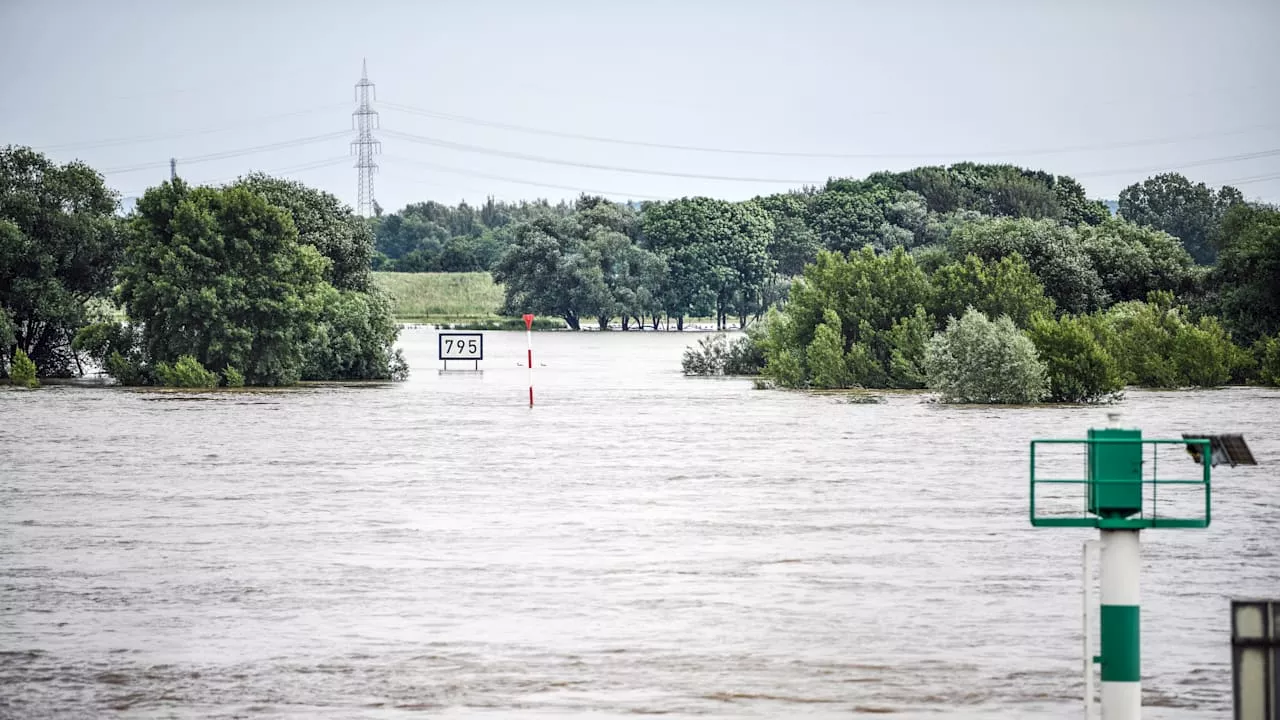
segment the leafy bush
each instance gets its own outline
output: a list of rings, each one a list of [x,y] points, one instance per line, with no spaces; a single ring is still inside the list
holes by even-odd
[[[926,386],[927,376],[924,365],[925,350],[932,330],[933,320],[926,315],[923,307],[917,306],[916,313],[912,316],[899,319],[890,330],[887,336],[890,351],[889,366],[890,385],[896,388],[922,388]]]
[[[27,354],[20,348],[15,350],[10,371],[10,384],[31,388],[37,388],[40,384],[36,376],[36,366]]]
[[[223,372],[223,376],[226,386],[233,388],[243,387],[245,383],[244,375],[234,367],[228,365]]]
[[[1058,320],[1042,318],[1033,323],[1026,333],[1035,345],[1039,357],[1046,367],[1049,384],[1049,398],[1055,402],[1091,403],[1119,398],[1124,384],[1119,365],[1098,340],[1088,320],[1065,316]]]
[[[728,345],[725,334],[720,333],[699,339],[696,349],[692,347],[686,348],[682,361],[682,368],[685,375],[722,375],[728,355]]]
[[[149,368],[136,359],[127,358],[118,351],[112,351],[110,356],[103,362],[103,368],[107,374],[114,378],[123,386],[138,386],[155,384],[154,370]]]
[[[212,388],[218,386],[218,375],[206,369],[194,356],[183,354],[173,366],[166,363],[159,363],[156,368],[156,374],[161,384],[170,387],[193,388]]]
[[[1258,381],[1264,384],[1274,386],[1280,386],[1280,337],[1263,337],[1255,343],[1254,350],[1255,358],[1258,371],[1257,375]]]
[[[1187,319],[1186,307],[1175,305],[1172,292],[1152,292],[1148,302],[1125,302],[1112,307],[1102,318],[1098,334],[1109,352],[1119,363],[1127,383],[1145,387],[1208,387],[1221,385],[1229,381],[1253,360],[1248,353],[1236,346],[1217,318],[1203,316],[1196,324]]]
[[[833,310],[828,309],[824,313],[824,322],[816,327],[813,340],[809,345],[806,352],[812,385],[822,388],[842,388],[849,387],[853,381],[846,358],[843,342],[840,319]],[[862,366],[861,358],[855,350],[855,362]]]
[[[767,360],[765,372],[783,387],[919,387],[924,339],[933,326],[924,309],[930,298],[929,280],[902,247],[878,256],[869,246],[846,256],[838,253],[820,252],[816,263],[805,268],[803,280],[795,281],[784,313],[771,313],[764,347]]]
[[[697,347],[686,348],[682,361],[683,372],[687,375],[758,375],[764,366],[764,351],[751,334],[729,342],[722,332],[698,340]]]
[[[735,339],[729,346],[724,368],[724,375],[757,375],[761,373],[765,364],[765,358],[764,351],[758,339],[758,332],[753,325],[746,335]]]
[[[399,331],[390,313],[390,302],[386,294],[376,288],[366,292],[341,290],[325,285],[318,292],[319,319],[305,350],[302,380],[383,380],[392,378],[393,369],[405,363],[393,346]]]
[[[978,311],[970,310],[959,320],[951,319],[945,331],[935,334],[928,344],[925,361],[930,388],[939,392],[944,402],[1021,404],[1032,403],[1043,399],[1048,391],[1045,365],[1038,359],[1033,342],[1022,334],[1006,315],[993,322]]]

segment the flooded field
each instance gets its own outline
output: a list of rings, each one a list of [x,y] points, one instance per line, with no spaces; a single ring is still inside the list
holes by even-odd
[[[684,379],[679,355],[698,336],[673,333],[535,334],[537,407],[528,409],[523,333],[488,333],[482,374],[439,374],[434,332],[411,328],[402,338],[414,374],[405,384],[201,394],[65,386],[0,394],[0,717],[609,717],[656,713],[672,717],[838,717],[881,712],[885,717],[1080,718],[1080,546],[1094,531],[1031,529],[1027,517],[1027,443],[1034,437],[1077,437],[1106,421],[1102,408],[945,408],[918,394],[889,394],[878,404],[851,404],[842,396],[754,390],[747,379]],[[1149,437],[1177,437],[1182,431],[1244,432],[1261,466],[1220,470],[1215,476],[1213,524],[1208,529],[1145,532],[1142,588],[1145,718],[1222,718],[1230,709],[1229,599],[1280,593],[1280,393],[1259,388],[1196,392],[1130,392],[1118,411]]]

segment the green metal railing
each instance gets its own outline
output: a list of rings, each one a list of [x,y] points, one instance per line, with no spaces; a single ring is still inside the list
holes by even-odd
[[[1177,439],[1129,439],[1092,438],[1088,439],[1037,439],[1030,442],[1030,521],[1034,527],[1089,527],[1107,529],[1206,528],[1210,522],[1211,478],[1211,464],[1203,461],[1200,479],[1162,479],[1158,477],[1158,449],[1160,445],[1201,446],[1202,457],[1208,458],[1210,451],[1210,440],[1197,438]],[[1151,475],[1149,479],[1141,469],[1139,479],[1116,480],[1103,478],[1090,478],[1090,458],[1096,446],[1152,446]],[[1074,445],[1085,445],[1085,478],[1036,478],[1037,445]],[[1056,486],[1083,485],[1085,502],[1080,516],[1037,516],[1037,484]],[[1089,510],[1089,497],[1103,488],[1135,484],[1141,486],[1142,503],[1135,514],[1095,514]],[[1203,513],[1197,517],[1162,516],[1159,511],[1159,490],[1161,486],[1201,487],[1203,492]],[[1148,485],[1150,488],[1150,507],[1146,501]],[[1143,471],[1148,463],[1142,451]]]

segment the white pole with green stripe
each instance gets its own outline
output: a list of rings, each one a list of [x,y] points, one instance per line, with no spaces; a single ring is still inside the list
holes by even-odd
[[[1094,703],[1093,665],[1100,665],[1100,707],[1102,720],[1140,720],[1142,708],[1140,634],[1140,531],[1144,529],[1205,528],[1210,525],[1211,467],[1218,462],[1253,465],[1257,463],[1240,435],[1194,435],[1184,433],[1181,439],[1144,439],[1140,430],[1119,427],[1119,414],[1108,413],[1108,427],[1088,429],[1086,438],[1049,438],[1030,441],[1030,519],[1033,527],[1096,528],[1100,531],[1098,545],[1100,586],[1098,654],[1094,655],[1091,632],[1093,600],[1090,542],[1084,548],[1084,689],[1086,717],[1091,719]],[[1086,474],[1085,478],[1037,477],[1037,447],[1085,445]],[[1081,484],[1086,495],[1080,515],[1037,512],[1037,483],[1057,489]],[[1179,489],[1201,488],[1204,511],[1198,515],[1171,514],[1157,507],[1158,485],[1176,485]],[[1199,479],[1158,478],[1157,452],[1161,446],[1184,449],[1202,466]],[[1151,485],[1149,502],[1143,489]],[[1150,462],[1146,458],[1146,448],[1151,450]]]
[[[1141,716],[1139,576],[1140,570],[1139,530],[1114,530],[1102,529],[1101,534],[1100,567],[1101,604],[1100,615],[1101,712],[1103,720],[1139,720]]]

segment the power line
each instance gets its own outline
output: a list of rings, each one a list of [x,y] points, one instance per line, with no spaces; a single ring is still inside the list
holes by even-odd
[[[504,157],[532,162],[643,175],[737,182],[771,183],[801,185],[822,184],[824,180],[726,176],[641,169],[564,160],[447,141],[434,138],[393,131],[383,130],[386,135],[412,142],[454,150]]]
[[[176,158],[184,164],[192,164],[236,157],[280,149],[305,145],[346,136],[349,131],[336,132],[251,147],[225,151],[203,155]],[[100,172],[104,175],[126,174],[128,173],[165,167],[169,166],[169,160],[165,160],[123,167],[106,169]]]
[[[1262,151],[1190,161],[1169,165],[1140,168],[1132,168],[1102,171],[1095,171],[1071,174],[1071,177],[1083,178],[1088,177],[1099,177],[1148,173],[1173,172],[1187,168],[1198,167],[1272,157],[1280,154],[1280,149],[1271,149]]]
[[[350,160],[350,155],[346,155],[326,159],[283,168],[279,168],[271,170],[250,170],[235,177],[204,183],[210,185],[220,185],[233,182],[248,174],[259,172],[268,175],[283,175],[334,166],[346,163]]]
[[[643,141],[551,130],[428,110],[411,106],[383,101],[383,107],[404,113],[470,125],[489,127],[536,135],[646,148],[720,154],[819,159],[872,159],[879,160],[954,157],[962,159],[1065,154],[1163,145],[1244,134],[1260,130],[1280,127],[1280,123],[1267,123],[1229,131],[1197,134],[1146,140],[1116,142],[1048,148],[993,151],[934,153],[840,153],[779,151],[699,146]]]
[[[383,156],[394,163],[405,163],[447,173],[524,185],[592,194],[597,195],[613,196],[652,200],[670,200],[669,196],[656,196],[644,194],[595,189],[578,186],[561,185],[539,182],[440,165],[433,163],[392,156]]]
[[[283,175],[338,165],[349,161],[349,154],[312,162],[283,168],[259,171],[268,175]],[[211,181],[206,181],[194,184],[214,186],[221,185],[236,181],[245,175],[255,172],[251,170],[235,177]],[[144,190],[138,192],[122,193],[122,197],[126,198],[133,197],[140,197],[146,192]]]
[[[642,169],[563,160],[441,140],[436,138],[415,135],[393,131],[384,131],[390,136],[418,143],[466,152],[473,152],[534,162],[644,175],[744,182],[779,183],[798,185],[818,185],[825,181],[711,175]],[[1266,158],[1280,155],[1280,148],[1247,153],[1189,161],[1169,165],[1072,173],[1071,176],[1080,178],[1173,171],[1189,168]]]
[[[1280,179],[1280,172],[1275,172],[1267,174],[1240,178],[1225,181],[1220,185],[1241,185],[1250,184],[1258,182],[1265,182]]]
[[[346,103],[338,103],[301,110],[259,117],[216,128],[126,137],[121,137],[90,141],[81,141],[41,146],[33,149],[44,151],[51,151],[73,149],[86,149],[153,142],[221,133],[238,128],[265,122],[332,110],[341,107],[346,107]]]

